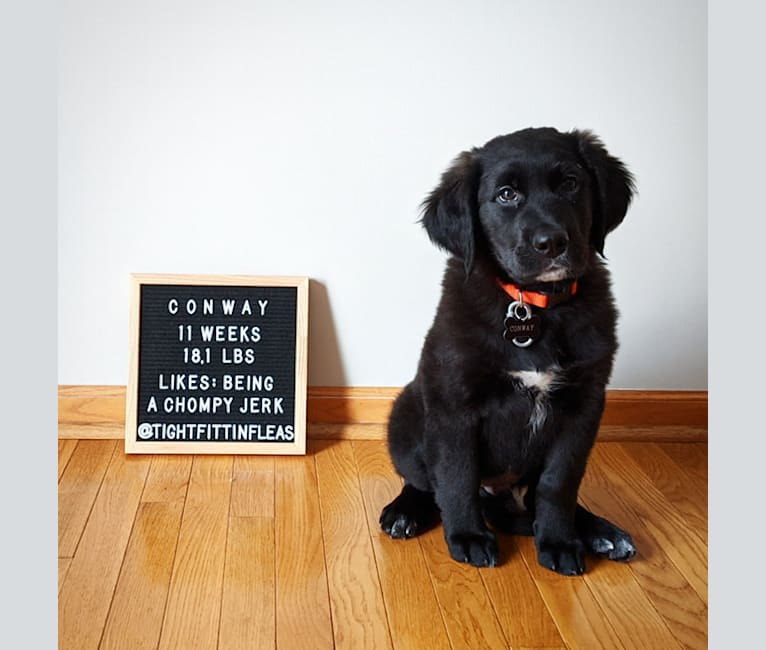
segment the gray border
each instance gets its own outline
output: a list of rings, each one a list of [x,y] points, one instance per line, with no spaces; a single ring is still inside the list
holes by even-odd
[[[766,113],[763,78],[765,8],[757,2],[715,0],[709,3],[708,21],[709,237],[709,416],[709,648],[751,647],[761,635],[763,609],[759,592],[764,572],[760,546],[766,532],[763,517],[765,426],[759,412],[764,400],[764,335],[763,298],[766,216],[763,206],[763,192],[766,187],[764,120]]]
[[[2,540],[4,602],[9,603],[0,633],[3,647],[55,648],[57,635],[57,411],[56,340],[57,336],[56,147],[56,4],[49,0],[4,3],[0,23],[0,74],[2,93],[0,104],[0,211],[3,217],[2,291],[2,384],[4,445],[2,479],[4,534]]]

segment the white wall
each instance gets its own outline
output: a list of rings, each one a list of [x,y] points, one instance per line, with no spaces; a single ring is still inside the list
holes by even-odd
[[[640,194],[623,224],[606,242],[620,312],[620,347],[612,388],[705,389],[707,384],[706,3],[693,1],[635,2],[566,1],[386,2],[283,0],[65,0],[61,4],[59,88],[59,381],[63,384],[126,384],[129,272],[284,274],[312,277],[309,384],[316,385],[404,385],[413,375],[423,338],[433,318],[445,255],[431,246],[417,222],[419,204],[456,153],[500,134],[528,126],[593,129],[636,175]]]

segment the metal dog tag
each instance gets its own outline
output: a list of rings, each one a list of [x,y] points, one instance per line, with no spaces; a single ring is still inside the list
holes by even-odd
[[[505,329],[503,335],[506,340],[510,340],[516,347],[526,348],[541,336],[541,324],[540,317],[533,315],[530,307],[522,302],[516,301],[509,305],[504,322]]]

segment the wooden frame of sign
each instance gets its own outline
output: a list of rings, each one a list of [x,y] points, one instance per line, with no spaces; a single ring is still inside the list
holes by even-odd
[[[305,454],[307,369],[308,277],[221,275],[170,275],[132,274],[131,279],[130,364],[126,406],[125,453],[264,454]]]

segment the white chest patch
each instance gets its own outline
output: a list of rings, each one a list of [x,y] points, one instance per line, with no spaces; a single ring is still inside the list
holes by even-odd
[[[528,425],[532,435],[536,434],[546,421],[548,412],[548,394],[558,385],[560,367],[554,365],[545,371],[535,370],[525,370],[509,371],[509,375],[521,383],[532,392],[533,396],[532,410],[529,418]]]
[[[558,378],[558,372],[559,368],[555,367],[545,371],[531,370],[527,370],[509,371],[510,375],[521,382],[526,388],[534,389],[546,396],[556,385]]]

